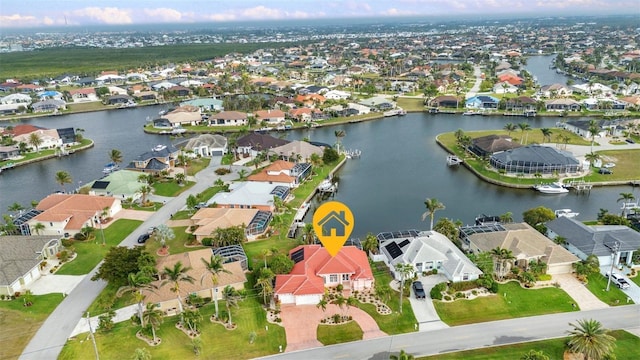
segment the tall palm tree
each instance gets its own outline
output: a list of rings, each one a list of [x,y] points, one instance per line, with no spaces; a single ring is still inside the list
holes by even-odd
[[[378,251],[378,245],[379,245],[377,237],[371,233],[368,233],[365,238],[365,240],[362,244],[362,250],[366,252],[367,254],[371,253],[376,254]]]
[[[596,135],[600,132],[600,128],[596,120],[593,119],[589,121],[589,125],[588,130],[590,134],[591,140],[591,153],[593,153],[593,148],[595,140]]]
[[[552,133],[551,129],[547,128],[541,128],[540,130],[542,134],[544,139],[548,142],[551,142],[551,137]]]
[[[416,358],[411,354],[407,353],[403,350],[402,349],[398,355],[390,355],[390,360],[413,360]]]
[[[271,277],[261,277],[256,280],[256,284],[255,286],[260,289],[259,294],[263,296],[263,302],[266,306],[267,304],[267,299],[273,292],[273,278]]]
[[[430,217],[430,230],[433,230],[434,215],[436,211],[445,209],[445,206],[435,198],[427,198],[424,203],[425,206],[427,210],[422,216],[422,221],[423,221],[428,217],[426,216]]]
[[[146,185],[140,187],[138,191],[141,195],[141,204],[143,205],[146,203],[147,197],[151,192],[152,190],[150,186]]]
[[[626,212],[626,203],[633,202],[631,201],[635,200],[635,196],[631,193],[620,193],[620,198],[617,199],[617,202],[621,202],[623,203],[621,216],[625,218]]]
[[[65,188],[64,186],[65,184],[69,184],[73,181],[71,176],[68,172],[64,171],[57,171],[55,175],[55,180],[58,184],[62,185],[61,186],[64,193]]]
[[[414,268],[412,264],[406,263],[399,263],[394,266],[400,278],[401,284],[400,289],[400,293],[399,312],[402,313],[403,295],[405,280],[409,279],[414,272]]]
[[[112,162],[116,164],[118,164],[122,162],[123,161],[123,157],[121,151],[116,149],[112,149],[109,153],[109,157]]]
[[[143,318],[145,323],[151,328],[154,343],[156,343],[157,339],[155,331],[160,325],[163,321],[163,312],[158,309],[153,303],[147,303],[146,308],[143,314]]]
[[[223,296],[226,304],[227,312],[229,317],[228,322],[228,326],[230,327],[233,325],[232,320],[231,307],[238,307],[238,302],[240,299],[240,295],[236,289],[229,285],[227,285],[223,291]]]
[[[507,131],[508,132],[508,136],[510,136],[512,132],[517,130],[518,126],[512,123],[506,123],[503,129]]]
[[[305,243],[310,245],[315,244],[316,240],[316,237],[315,230],[312,223],[306,223],[303,229],[302,237]]]
[[[340,152],[341,139],[345,137],[346,136],[346,132],[345,131],[341,129],[342,130],[335,130],[334,133],[336,140],[337,150],[339,154]]]
[[[134,298],[138,306],[138,314],[141,326],[143,328],[145,327],[144,314],[144,301],[145,297],[143,291],[147,290],[152,291],[157,288],[155,285],[151,284],[152,278],[143,272],[136,273],[129,273],[127,280],[128,284],[119,288],[116,293],[117,298],[129,293],[134,293]]]
[[[230,274],[231,272],[224,267],[224,259],[219,255],[211,255],[209,262],[203,258],[201,259],[205,266],[205,268],[211,276],[212,288],[211,290],[214,301],[215,309],[215,314],[216,320],[218,317],[218,292],[217,287],[219,278],[219,274],[225,273]],[[202,275],[200,282],[202,282],[206,274],[206,273]]]
[[[178,302],[179,308],[179,312],[182,313],[183,309],[182,299],[180,293],[180,283],[184,282],[193,283],[194,279],[187,273],[192,269],[189,267],[184,267],[182,263],[179,261],[174,264],[173,268],[165,267],[162,272],[162,277],[166,279],[161,283],[161,287],[167,284],[171,284],[170,290],[176,294]]]
[[[600,155],[596,153],[590,152],[592,153],[585,154],[585,160],[589,161],[591,167],[592,166],[593,166],[596,161],[600,159]]]
[[[40,222],[37,222],[33,227],[34,232],[38,235],[40,235],[43,230],[45,229],[45,225]]]
[[[523,143],[523,139],[522,137],[520,143],[527,145],[526,144],[528,140],[528,131],[532,130],[531,129],[531,127],[528,123],[524,122],[518,124],[518,128],[522,131],[523,135],[527,134],[526,135],[527,138],[525,139],[524,143]]]
[[[599,321],[592,319],[577,320],[577,324],[568,324],[574,328],[568,331],[569,337],[568,346],[572,352],[582,354],[585,360],[599,360],[605,358],[605,356],[611,353],[615,345],[615,338],[608,334],[609,330],[602,327],[602,325]]]
[[[39,152],[39,146],[42,145],[43,141],[40,137],[36,132],[32,132],[29,136],[28,141],[29,145],[30,145],[36,148],[36,151]]]

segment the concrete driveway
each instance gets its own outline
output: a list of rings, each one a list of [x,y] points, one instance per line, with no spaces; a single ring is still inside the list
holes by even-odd
[[[616,272],[624,276],[630,286],[628,289],[619,289],[624,293],[636,304],[640,304],[640,287],[628,277],[628,272],[629,270],[625,267],[624,271],[620,270],[613,270]],[[606,272],[610,271],[610,267],[601,267],[600,270],[601,274],[606,277]],[[611,282],[610,287],[616,287],[615,283]]]
[[[28,286],[34,295],[41,295],[53,293],[57,293],[68,294],[84,279],[86,275],[59,275],[47,274],[38,279],[32,284]]]
[[[423,277],[421,276],[417,279],[422,282],[426,293],[426,299],[416,299],[413,289],[411,289],[411,293],[409,299],[415,316],[418,323],[419,331],[428,331],[438,329],[446,328],[449,326],[441,321],[435,309],[432,301],[430,297],[430,291],[436,284],[447,281],[446,277],[440,274]]]
[[[600,309],[610,307],[600,300],[590,291],[572,274],[557,274],[552,276],[552,279],[558,283],[561,289],[567,293],[576,303],[582,311]]]

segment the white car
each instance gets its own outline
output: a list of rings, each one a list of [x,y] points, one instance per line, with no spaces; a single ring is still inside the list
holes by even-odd
[[[630,288],[630,285],[623,276],[615,272],[613,272],[611,276],[608,271],[605,276],[609,277],[610,275],[612,282],[621,289],[626,289]]]
[[[606,168],[611,168],[615,167],[615,163],[612,163],[611,162],[604,164],[603,167]]]

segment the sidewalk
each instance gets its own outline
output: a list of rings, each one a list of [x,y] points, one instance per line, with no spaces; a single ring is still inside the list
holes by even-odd
[[[116,315],[113,319],[113,323],[117,323],[130,320],[133,315],[137,315],[137,303],[117,310],[115,311]],[[80,319],[80,320],[70,335],[70,337],[76,336],[80,334],[89,332],[89,325],[85,317]],[[91,328],[93,329],[94,333],[98,327],[99,321],[99,315],[90,317]]]

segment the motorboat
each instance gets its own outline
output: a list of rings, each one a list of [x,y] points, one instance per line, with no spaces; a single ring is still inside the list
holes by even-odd
[[[162,144],[158,144],[160,145],[157,145],[151,150],[156,152],[161,151],[167,148],[167,146]]]
[[[570,209],[566,208],[567,209],[558,209],[554,211],[554,213],[557,218],[562,217],[572,218],[578,216],[579,214],[578,212],[574,212]]]
[[[557,183],[550,183],[548,184],[542,184],[534,186],[534,189],[542,193],[549,194],[559,194],[568,193],[569,191],[568,189],[564,188],[561,184]]]
[[[462,163],[463,161],[458,156],[454,155],[448,155],[446,161],[447,161],[447,165],[452,166],[458,165]]]
[[[113,172],[119,169],[119,167],[116,163],[112,162],[106,164],[105,165],[102,172],[105,174],[108,174]]]

